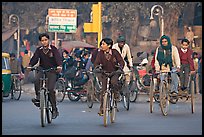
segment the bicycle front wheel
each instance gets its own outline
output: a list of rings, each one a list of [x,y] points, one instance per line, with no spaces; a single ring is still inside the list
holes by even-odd
[[[189,82],[191,83],[191,89],[190,87],[191,93],[190,91],[191,95],[191,108],[193,114],[195,111],[195,106],[194,108],[195,104],[194,95],[195,94],[194,87],[194,81]]]
[[[128,111],[129,110],[130,100],[130,93],[128,91],[126,94],[125,92],[122,96],[122,99],[124,108]]]
[[[114,123],[116,118],[116,114],[117,108],[116,100],[114,98],[114,93],[112,93],[112,96],[110,102],[110,119],[111,123]]]
[[[110,99],[109,98],[108,93],[105,93],[103,103],[103,119],[104,125],[106,128],[108,121],[109,110],[109,106],[110,102],[109,104]]]
[[[63,79],[58,79],[55,86],[56,100],[58,102],[62,102],[64,100],[65,96],[65,89],[66,91],[65,83]]]
[[[45,91],[46,93],[45,89],[41,89],[40,94],[40,106],[41,120],[41,126],[44,127],[45,127],[46,121],[46,109],[45,105],[46,107],[45,96]]]
[[[153,111],[153,100],[154,88],[154,84],[152,79],[151,78],[150,88],[150,92],[149,96],[150,102],[150,113],[154,112]]]
[[[52,121],[52,107],[51,102],[50,102],[48,97],[49,95],[50,94],[46,95],[46,114],[48,123],[51,123]]]
[[[161,81],[160,86],[160,96],[159,94],[160,100],[160,105],[162,113],[164,116],[167,116],[169,107],[169,100],[168,89],[168,85],[166,84],[169,84],[164,81]]]
[[[19,100],[21,96],[22,90],[22,85],[20,80],[18,78],[15,82],[15,85],[13,87],[13,91],[12,89],[13,94],[12,92],[13,97],[15,100]]]
[[[130,98],[129,96],[130,102],[135,102],[137,98],[137,94],[138,90],[135,82],[133,81],[131,81],[129,86],[130,90]]]

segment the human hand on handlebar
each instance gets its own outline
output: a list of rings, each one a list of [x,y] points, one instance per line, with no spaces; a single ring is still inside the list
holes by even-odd
[[[60,73],[62,70],[62,66],[57,66],[57,68],[56,72]]]

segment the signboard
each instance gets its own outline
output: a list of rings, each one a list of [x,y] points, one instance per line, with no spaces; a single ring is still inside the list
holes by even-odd
[[[48,25],[48,32],[55,32],[72,33],[76,33],[77,25],[77,10],[71,9],[48,9],[49,22]]]

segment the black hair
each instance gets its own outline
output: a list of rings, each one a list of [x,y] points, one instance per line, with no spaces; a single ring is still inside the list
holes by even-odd
[[[193,52],[192,55],[193,58],[196,57],[194,56],[199,54],[197,52]]]
[[[183,40],[182,38],[181,44],[183,44],[183,42],[187,42],[188,46],[190,43],[188,39],[184,38]]]
[[[49,35],[47,33],[43,33],[39,35],[39,41],[41,41],[42,37],[47,37],[45,38],[49,39]]]
[[[17,56],[13,53],[10,53],[10,57],[15,57]]]
[[[64,50],[63,53],[66,52],[64,53],[68,54],[70,53],[66,50]]]
[[[113,40],[110,38],[103,38],[100,43],[100,47],[102,45],[102,41],[104,41],[107,45],[111,46],[109,48],[111,49],[113,45]]]

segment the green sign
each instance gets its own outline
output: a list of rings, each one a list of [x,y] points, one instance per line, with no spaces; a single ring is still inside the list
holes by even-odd
[[[72,33],[76,32],[76,26],[74,25],[49,25],[48,27],[48,31],[51,32],[59,32],[70,33],[74,32]]]

